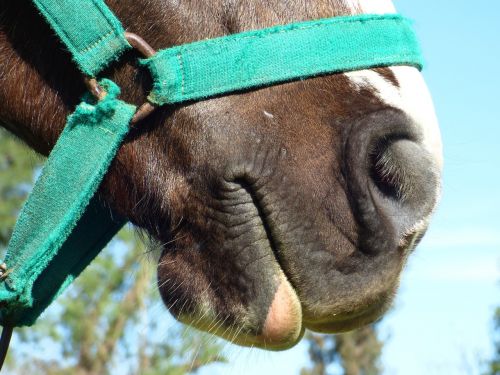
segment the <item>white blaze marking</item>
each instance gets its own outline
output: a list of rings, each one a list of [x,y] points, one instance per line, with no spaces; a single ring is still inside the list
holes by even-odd
[[[359,0],[360,5],[363,12],[364,13],[386,14],[387,13],[396,13],[396,10],[391,0]]]
[[[416,122],[421,129],[423,134],[423,145],[435,158],[440,168],[442,168],[442,148],[439,127],[431,97],[422,76],[418,70],[414,68],[405,66],[390,67],[399,82],[400,87],[398,88],[374,71],[370,70],[359,71],[345,74],[357,88],[367,88],[372,91],[383,101],[388,104],[404,111],[414,118]],[[345,4],[354,10],[356,9],[360,10],[364,13],[376,13],[380,14],[389,13],[395,13],[396,11],[392,0],[344,0]]]
[[[348,7],[354,12],[362,11],[362,13],[381,14],[392,13],[396,13],[396,10],[391,0],[343,0],[343,3]]]
[[[412,117],[422,133],[422,145],[433,157],[439,169],[442,170],[443,162],[441,137],[433,103],[426,84],[420,72],[415,68],[407,66],[390,67],[400,85],[397,87],[373,70],[365,70],[346,73],[352,84],[358,90],[364,88],[378,96],[380,100],[390,106],[400,109]],[[391,0],[344,0],[345,5],[349,6],[354,13],[373,13],[378,14],[397,13]],[[420,227],[424,227],[428,218],[424,218],[410,230],[422,231]],[[439,190],[435,193],[439,195]]]
[[[440,133],[435,111],[431,97],[422,76],[418,70],[412,67],[406,66],[390,67],[400,85],[399,89],[373,70],[366,70],[351,72],[345,74],[356,89],[365,88],[377,95],[382,101],[388,105],[402,110],[414,119],[415,122],[422,132],[423,140],[423,147],[432,154],[441,169],[442,167],[442,149]]]

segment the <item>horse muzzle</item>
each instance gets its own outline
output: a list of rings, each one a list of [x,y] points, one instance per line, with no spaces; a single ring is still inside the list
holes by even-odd
[[[215,184],[213,198],[203,200],[204,214],[180,226],[174,244],[164,250],[159,265],[159,283],[161,293],[168,308],[179,320],[242,345],[255,346],[273,350],[285,349],[299,342],[305,328],[321,332],[338,332],[350,330],[377,320],[390,306],[399,282],[399,276],[409,254],[423,234],[437,200],[440,172],[431,155],[422,146],[418,127],[400,110],[386,109],[364,116],[353,124],[346,139],[341,168],[345,181],[336,181],[324,171],[325,181],[318,181],[308,174],[293,175],[283,166],[291,156],[279,150],[273,155],[255,156],[250,164],[235,166]],[[320,187],[328,185],[332,188],[319,195]]]

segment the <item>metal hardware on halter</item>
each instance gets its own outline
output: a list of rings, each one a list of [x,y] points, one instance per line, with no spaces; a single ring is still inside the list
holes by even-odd
[[[12,269],[9,269],[5,263],[2,263],[0,266],[0,282],[4,281],[12,271]]]
[[[96,78],[86,77],[85,76],[84,81],[84,82],[88,90],[94,98],[98,101],[102,100],[106,97],[107,93],[99,84]]]
[[[0,281],[4,279],[5,279],[8,274],[8,269],[6,264],[5,263],[1,263],[3,264],[0,264]]]
[[[4,326],[2,332],[0,339],[0,370],[2,369],[8,350],[13,331],[13,327],[9,326]],[[0,281],[5,280],[9,274],[11,270],[9,270],[5,262],[0,265]]]
[[[13,331],[13,327],[9,326],[4,326],[2,332],[0,339],[0,372],[2,368],[7,354],[11,339]],[[5,262],[0,265],[0,281],[4,281],[9,274],[11,270],[9,270]]]
[[[131,46],[145,58],[149,58],[155,55],[156,51],[142,38],[138,35],[130,32],[125,32],[124,36]],[[107,93],[99,84],[96,78],[92,77],[85,77],[84,82],[87,88],[97,101],[99,101],[105,98]],[[131,121],[132,126],[150,115],[157,107],[148,101],[147,101],[139,107]]]
[[[125,32],[125,38],[133,48],[142,54],[144,58],[149,58],[155,55],[156,51],[142,38],[138,35],[133,33],[127,32]]]

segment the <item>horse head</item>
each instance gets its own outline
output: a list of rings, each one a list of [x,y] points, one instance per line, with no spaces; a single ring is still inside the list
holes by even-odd
[[[243,344],[281,350],[297,343],[306,328],[321,332],[341,332],[375,321],[390,305],[406,260],[424,234],[439,193],[441,166],[440,136],[430,96],[418,69],[400,66],[329,75],[160,109],[134,127],[120,151],[98,193],[108,204],[158,241],[162,248],[158,263],[158,286],[166,306],[180,321]],[[28,2],[0,0],[0,122],[39,152],[47,154],[54,145],[68,115],[85,90],[78,71],[49,28]],[[362,13],[395,12],[390,1],[352,1],[330,0],[299,1],[147,0],[125,1],[106,1],[127,29],[139,34],[157,49],[193,41],[298,21]],[[114,64],[106,74],[122,87],[125,100],[141,104],[150,84],[147,74],[138,69],[130,52],[124,62]]]

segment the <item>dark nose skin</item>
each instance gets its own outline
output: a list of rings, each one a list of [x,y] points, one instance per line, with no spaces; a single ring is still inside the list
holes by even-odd
[[[367,115],[353,126],[346,145],[346,162],[345,166],[354,207],[365,231],[361,250],[371,253],[397,248],[416,230],[419,225],[431,212],[436,202],[439,185],[439,169],[432,157],[421,144],[422,137],[412,119],[399,110],[388,109]]]

